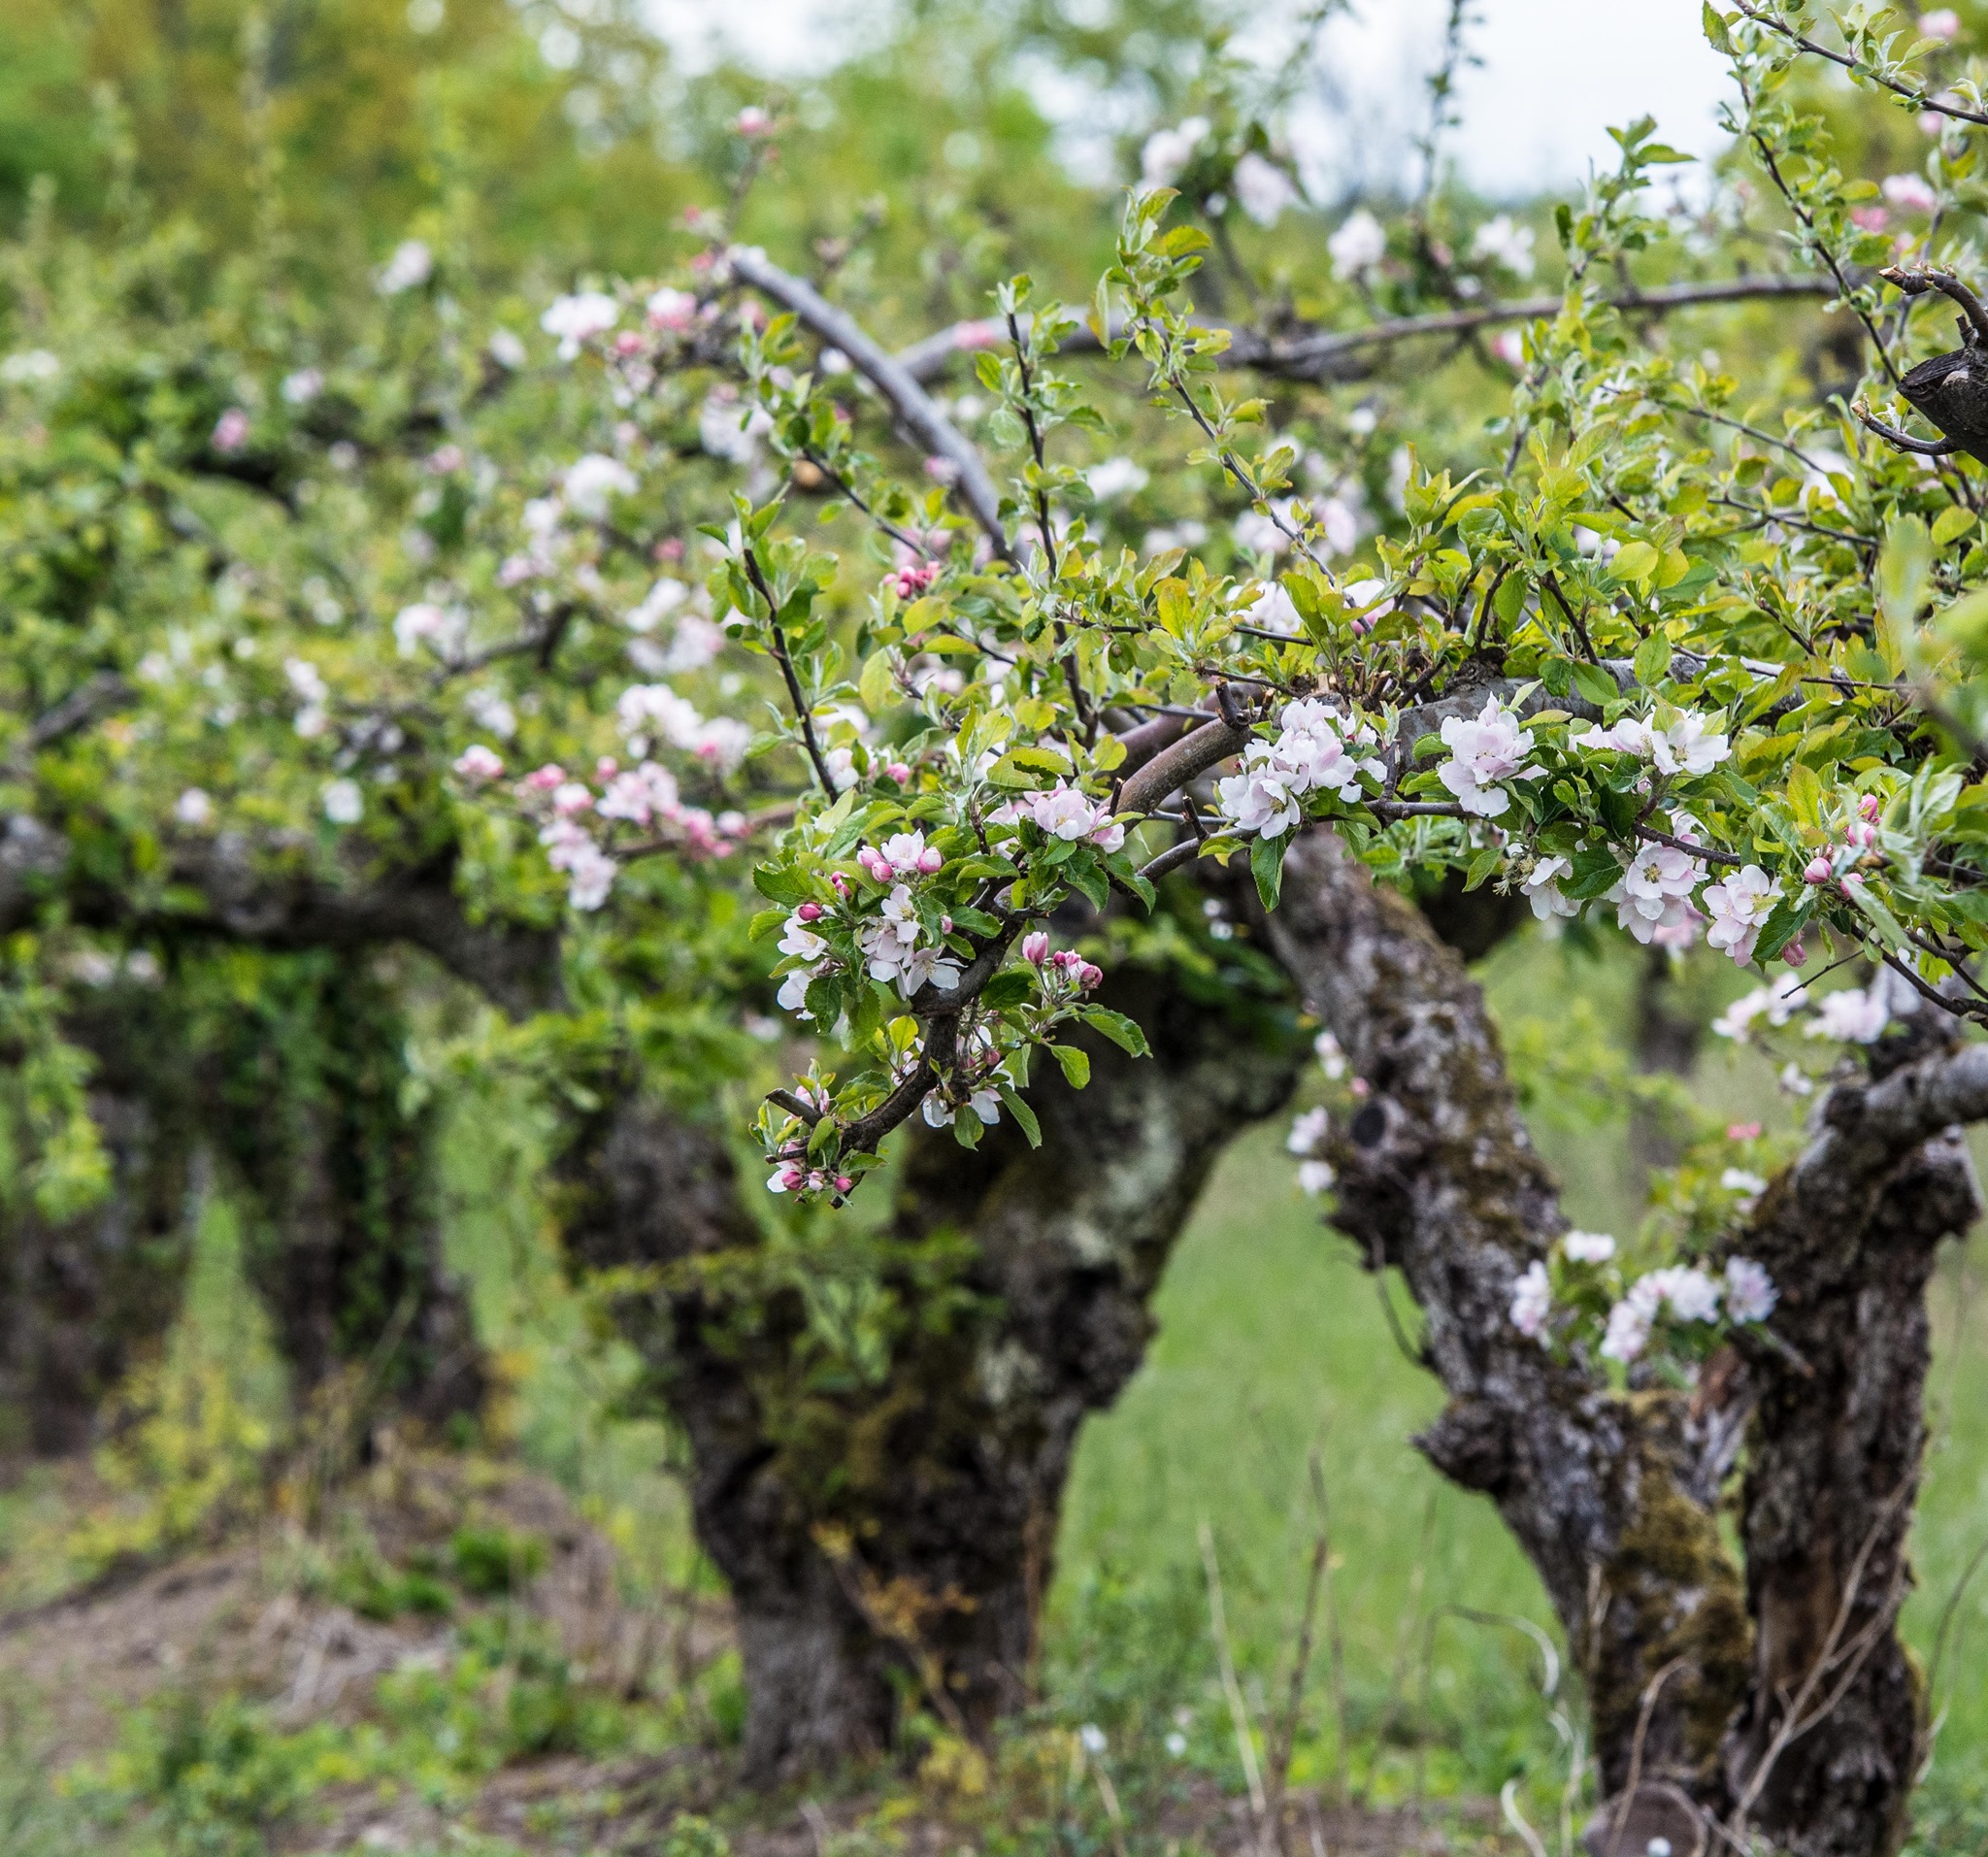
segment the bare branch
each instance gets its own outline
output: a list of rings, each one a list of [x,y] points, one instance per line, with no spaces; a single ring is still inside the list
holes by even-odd
[[[823,299],[809,283],[778,267],[757,248],[735,246],[727,249],[726,261],[733,275],[791,312],[816,337],[842,350],[855,368],[884,397],[908,432],[931,455],[943,458],[957,471],[956,490],[1000,558],[1012,564],[1016,559],[1000,516],[999,497],[977,449],[944,415],[914,377],[880,348],[851,317]]]
[[[1216,318],[1196,317],[1199,327],[1227,332],[1232,340],[1222,364],[1291,379],[1316,381],[1354,377],[1343,362],[1364,350],[1422,338],[1469,334],[1483,328],[1557,315],[1565,305],[1561,296],[1543,296],[1486,304],[1470,309],[1380,321],[1362,329],[1274,335]],[[1607,306],[1623,313],[1659,314],[1699,306],[1790,297],[1821,297],[1833,294],[1829,283],[1818,278],[1772,275],[1664,286],[1607,298]],[[958,359],[984,346],[985,322],[967,321],[944,328],[900,351],[895,360],[915,381],[940,380]],[[1102,346],[1088,325],[1080,322],[1064,340],[1064,352],[1098,352]],[[1124,333],[1123,318],[1114,316],[1108,332],[1113,341]]]

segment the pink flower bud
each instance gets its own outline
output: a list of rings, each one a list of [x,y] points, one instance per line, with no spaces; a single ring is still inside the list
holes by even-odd
[[[564,782],[566,778],[564,771],[558,764],[547,764],[535,770],[526,777],[526,784],[541,791],[550,791]]]
[[[1784,963],[1791,968],[1799,969],[1806,964],[1806,954],[1805,945],[1799,940],[1786,946],[1781,957]]]
[[[830,880],[839,897],[845,899],[850,895],[850,884],[845,876],[838,871],[830,874]]]
[[[916,867],[920,873],[931,875],[943,869],[944,856],[937,848],[929,846],[917,856]]]
[[[684,551],[684,546],[680,538],[672,537],[656,544],[651,551],[654,558],[660,561],[674,562],[681,559]]]
[[[1854,846],[1867,849],[1875,845],[1878,835],[1876,826],[1863,820],[1850,822],[1845,831],[1845,840]]]
[[[1045,932],[1038,931],[1025,936],[1021,945],[1021,951],[1025,960],[1039,967],[1043,965],[1048,950],[1048,938]]]
[[[887,777],[902,786],[908,784],[911,777],[911,770],[906,763],[894,762],[885,769]]]
[[[1726,1139],[1733,1142],[1743,1142],[1758,1139],[1762,1132],[1762,1123],[1756,1122],[1737,1122],[1729,1125],[1726,1131]]]
[[[947,913],[941,916],[941,930],[944,935],[952,933],[954,926],[953,918]]]
[[[1361,1077],[1354,1077],[1350,1081],[1348,1087],[1351,1094],[1357,1099],[1363,1099],[1370,1093],[1371,1087],[1367,1079]]]
[[[1077,976],[1080,984],[1086,989],[1095,988],[1104,978],[1102,970],[1095,964],[1084,962],[1078,967]]]
[[[873,879],[880,883],[887,882],[892,875],[891,866],[881,853],[873,847],[866,846],[859,848],[856,854],[857,861]]]
[[[764,137],[772,130],[772,116],[763,108],[756,106],[747,106],[740,111],[734,121],[734,127],[741,136],[748,138]]]
[[[1818,854],[1808,863],[1804,872],[1804,880],[1812,885],[1819,885],[1828,882],[1834,875],[1832,864],[1828,858]]]
[[[614,338],[613,347],[615,353],[625,357],[639,352],[644,345],[644,338],[637,330],[627,329],[619,332]]]
[[[837,1192],[845,1195],[853,1189],[854,1181],[852,1177],[845,1175],[836,1177],[835,1184]]]
[[[1880,815],[1881,808],[1877,795],[1872,794],[1865,794],[1859,801],[1858,810],[1860,816],[1867,822],[1875,823]]]
[[[597,759],[595,774],[597,781],[606,782],[612,779],[618,771],[618,763],[613,756],[602,756]]]
[[[1854,872],[1845,875],[1840,880],[1839,886],[1844,897],[1854,897],[1857,889],[1863,885],[1864,879],[1861,875]]]
[[[812,923],[821,917],[824,912],[821,904],[810,901],[799,906],[795,912],[798,919],[805,923]]]
[[[1071,969],[1081,965],[1081,958],[1074,950],[1064,949],[1056,952],[1051,958],[1051,964],[1061,971],[1067,972]]]

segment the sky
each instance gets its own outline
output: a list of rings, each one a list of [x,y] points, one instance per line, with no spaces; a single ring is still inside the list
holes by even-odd
[[[1465,75],[1458,97],[1464,119],[1450,147],[1468,183],[1486,195],[1518,197],[1578,182],[1590,163],[1613,166],[1607,128],[1646,113],[1656,116],[1664,140],[1695,153],[1717,148],[1716,111],[1723,92],[1722,68],[1701,34],[1699,0],[1474,0],[1480,20],[1470,41],[1483,63]],[[1295,132],[1302,156],[1335,193],[1328,172],[1372,183],[1398,177],[1408,128],[1419,116],[1416,80],[1435,58],[1445,0],[1356,0],[1358,18],[1333,22],[1324,48],[1346,96],[1359,100],[1350,116],[1301,122]],[[707,61],[716,42],[773,72],[797,72],[834,55],[827,20],[847,8],[843,0],[647,0],[657,27],[694,63]]]

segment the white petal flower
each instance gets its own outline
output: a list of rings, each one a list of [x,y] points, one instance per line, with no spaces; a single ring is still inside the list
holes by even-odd
[[[1727,1309],[1732,1319],[1740,1322],[1763,1322],[1777,1304],[1778,1294],[1770,1275],[1762,1265],[1748,1258],[1737,1256],[1728,1260],[1724,1274],[1724,1284]]]
[[[1353,212],[1328,239],[1327,249],[1338,278],[1347,280],[1363,275],[1379,263],[1386,253],[1386,234],[1379,221],[1364,207]]]
[[[583,344],[614,327],[619,317],[619,306],[613,297],[600,292],[582,292],[557,297],[540,318],[543,331],[559,339],[558,355],[563,360],[572,360],[578,355]]]
[[[1567,1233],[1562,1241],[1562,1249],[1570,1260],[1586,1263],[1602,1263],[1613,1258],[1617,1244],[1611,1235],[1591,1233],[1576,1230]]]
[[[1194,116],[1185,119],[1176,126],[1156,131],[1148,137],[1142,149],[1141,176],[1143,185],[1147,189],[1172,186],[1191,160],[1211,127],[1207,117]]]
[[[1272,226],[1285,210],[1298,202],[1297,189],[1284,171],[1258,153],[1251,151],[1243,154],[1236,164],[1232,180],[1237,199],[1246,216],[1259,225]]]
[[[1532,228],[1520,225],[1508,214],[1502,214],[1477,227],[1471,248],[1473,258],[1491,261],[1523,280],[1531,278],[1535,270],[1535,235]]]
[[[348,778],[334,780],[326,785],[322,793],[322,809],[327,819],[337,825],[348,825],[357,822],[364,811],[363,793],[355,780]]]
[[[1744,965],[1752,959],[1759,935],[1778,897],[1772,880],[1758,865],[1749,864],[1720,881],[1706,885],[1701,900],[1712,923],[1706,936],[1709,946],[1727,952],[1737,964]]]
[[[1806,1029],[1806,1036],[1868,1045],[1880,1038],[1891,1015],[1884,988],[1874,985],[1868,989],[1843,989],[1824,997],[1816,1011],[1816,1016]]]
[[[397,295],[425,283],[433,273],[433,255],[426,242],[411,238],[399,244],[377,278],[377,288],[381,295]]]
[[[1547,1321],[1552,1307],[1550,1284],[1545,1264],[1536,1258],[1515,1281],[1509,1307],[1510,1320],[1524,1337],[1544,1341]]]

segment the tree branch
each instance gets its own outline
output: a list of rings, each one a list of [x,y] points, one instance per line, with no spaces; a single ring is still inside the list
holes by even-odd
[[[1295,380],[1350,378],[1339,364],[1363,350],[1423,338],[1468,334],[1483,328],[1557,315],[1565,305],[1561,296],[1541,296],[1486,304],[1470,309],[1390,319],[1350,331],[1310,330],[1295,335],[1273,335],[1216,318],[1195,318],[1200,327],[1230,333],[1231,345],[1220,363]],[[1623,313],[1659,314],[1699,306],[1793,297],[1823,297],[1833,293],[1825,280],[1776,275],[1661,286],[1606,298],[1607,306]],[[986,345],[979,338],[986,324],[971,321],[948,326],[898,352],[897,363],[913,381],[930,381],[943,378],[955,361]],[[1065,352],[1099,352],[1103,346],[1085,322],[1080,322],[1065,341]],[[1107,333],[1113,340],[1123,333],[1123,319],[1114,317]]]
[[[849,315],[826,302],[810,284],[778,267],[758,249],[733,245],[724,254],[732,275],[788,310],[820,340],[841,349],[893,409],[904,427],[929,454],[944,459],[957,471],[956,490],[1000,558],[1012,564],[1016,559],[1000,515],[999,497],[977,449],[942,414],[915,378],[872,339]]]

